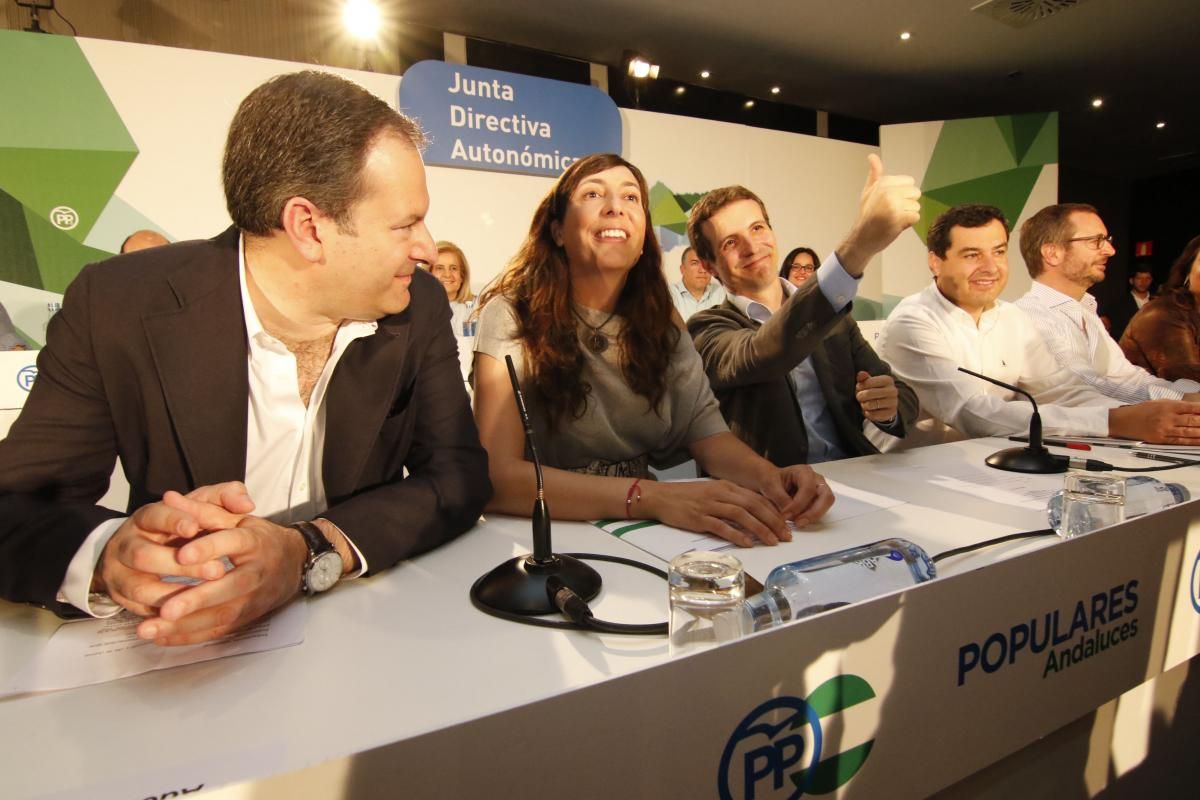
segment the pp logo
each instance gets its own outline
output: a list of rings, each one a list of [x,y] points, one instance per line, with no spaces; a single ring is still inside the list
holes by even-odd
[[[855,675],[843,675],[831,679],[820,685],[805,699],[787,696],[776,697],[759,705],[740,722],[729,739],[722,756],[718,776],[718,791],[722,800],[770,798],[796,799],[806,794],[815,795],[831,793],[851,780],[868,759],[874,739],[850,745],[844,733],[837,752],[829,753],[823,725],[853,706],[872,700],[876,695],[868,682]],[[843,722],[837,729],[850,730]]]
[[[1196,560],[1193,565],[1190,578],[1190,598],[1194,609],[1200,614],[1200,552],[1198,552]]]
[[[57,228],[61,230],[72,230],[79,224],[79,218],[77,212],[69,206],[58,206],[50,210],[49,217],[49,221]]]
[[[27,365],[19,370],[16,377],[18,387],[27,392],[30,391],[33,384],[37,376],[37,367],[34,365]]]

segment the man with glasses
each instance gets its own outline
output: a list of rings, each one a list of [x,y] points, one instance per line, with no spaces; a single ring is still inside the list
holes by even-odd
[[[878,357],[848,312],[867,262],[917,219],[919,191],[910,177],[882,175],[882,163],[873,155],[858,220],[844,242],[816,269],[816,278],[797,285],[780,278],[775,238],[763,201],[746,187],[732,186],[711,191],[690,210],[687,235],[707,268],[723,283],[729,299],[721,305],[695,315],[687,324],[731,431],[774,464],[813,463],[880,452],[908,433],[919,411],[914,390],[893,378],[890,367]]]
[[[1094,206],[1069,202],[1045,207],[1027,220],[1020,231],[1021,251],[1034,285],[1016,304],[1029,316],[1058,364],[1104,395],[1128,403],[1160,399],[1200,401],[1200,384],[1190,380],[1166,381],[1129,362],[1098,316],[1096,299],[1086,290],[1104,279],[1108,260],[1115,252],[1113,240]]]
[[[914,387],[920,399],[923,417],[906,444],[932,444],[967,437],[1021,435],[1028,431],[1032,409],[1028,399],[958,371],[961,366],[1020,387],[1036,399],[1046,434],[1062,436],[1109,436],[1174,444],[1200,444],[1200,404],[1162,399],[1129,405],[1097,391],[1057,364],[1022,311],[998,298],[1008,280],[1008,224],[999,208],[983,205],[962,205],[948,209],[933,222],[927,235],[928,265],[934,280],[927,288],[902,300],[889,316],[877,344],[898,377]],[[1105,248],[1107,232],[1097,230],[1078,235],[1101,237],[1096,253]]]

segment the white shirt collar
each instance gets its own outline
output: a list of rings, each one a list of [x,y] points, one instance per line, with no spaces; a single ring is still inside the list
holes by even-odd
[[[738,294],[728,293],[727,298],[744,314],[751,319],[760,323],[769,319],[772,313],[768,307],[757,301]],[[797,291],[797,287],[785,280],[779,279],[783,286],[785,300]]]

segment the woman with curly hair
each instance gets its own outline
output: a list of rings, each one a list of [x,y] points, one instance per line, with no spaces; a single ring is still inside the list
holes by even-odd
[[[1200,381],[1200,235],[1191,239],[1172,267],[1163,292],[1145,305],[1133,316],[1120,340],[1120,345],[1129,361],[1166,380],[1188,379]]]
[[[728,431],[693,346],[673,308],[661,266],[661,252],[649,222],[648,189],[640,170],[617,155],[592,155],[573,163],[538,206],[525,243],[496,283],[482,294],[474,368],[476,417],[495,490],[490,511],[527,515],[535,497],[535,479],[504,358],[512,355],[532,419],[554,516],[565,519],[649,518],[686,530],[710,532],[743,546],[791,539],[787,521],[802,525],[819,519],[833,502],[832,494],[822,479],[803,464],[780,469],[760,457]],[[648,466],[665,467],[685,460],[689,453],[717,481],[660,483],[649,480]]]

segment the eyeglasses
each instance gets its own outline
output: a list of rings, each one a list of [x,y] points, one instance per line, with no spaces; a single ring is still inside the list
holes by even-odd
[[[803,264],[799,265],[792,264],[788,270],[808,274],[815,272],[816,266]]]
[[[1082,237],[1077,237],[1066,240],[1066,243],[1079,242],[1084,242],[1092,250],[1100,250],[1104,243],[1106,243],[1115,248],[1112,235],[1097,235]]]

